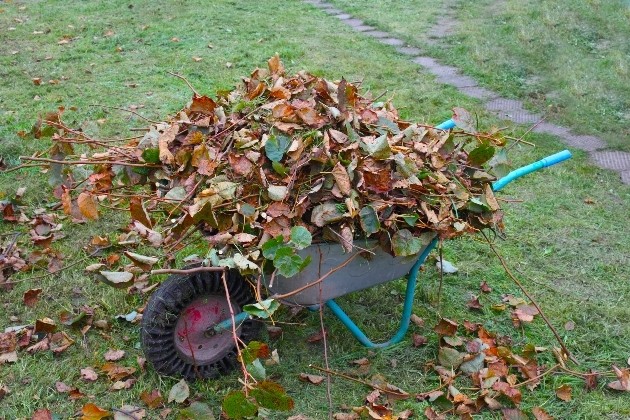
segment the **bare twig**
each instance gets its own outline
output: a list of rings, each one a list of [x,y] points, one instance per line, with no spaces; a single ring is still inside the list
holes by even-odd
[[[382,392],[386,394],[390,394],[402,397],[403,398],[407,398],[411,395],[407,393],[402,393],[392,390],[388,389],[384,389],[378,386],[368,382],[333,370],[325,368],[310,364],[309,367],[316,370],[323,372],[349,380],[355,382],[362,384]]]
[[[151,273],[152,275],[165,274],[189,274],[201,272],[225,272],[225,267],[196,267],[189,269],[162,269],[152,270]]]
[[[503,257],[498,252],[494,245],[483,231],[480,231],[485,238],[488,244],[501,263],[505,271],[508,275],[533,304],[540,314],[544,321],[551,330],[566,356],[576,364],[579,365],[579,361],[570,353],[557,331],[546,316],[539,305],[527,291],[518,279],[513,274],[508,267]]]
[[[514,388],[522,386],[530,383],[535,382],[559,368],[562,366],[558,363],[547,370],[541,374],[533,378],[531,378],[525,381],[513,385]]]
[[[168,71],[167,72],[167,73],[184,81],[188,86],[194,94],[196,96],[203,96],[199,94],[188,80],[183,76],[179,74]]]
[[[299,288],[287,293],[279,295],[274,295],[270,297],[278,300],[280,299],[284,299],[299,293],[307,289],[320,283],[332,274],[337,271],[341,269],[351,262],[355,258],[361,253],[356,253],[347,259],[343,263],[327,272],[327,273],[315,281],[311,283]]]
[[[131,110],[124,108],[112,106],[103,105],[97,104],[93,104],[92,107],[99,107],[103,108],[119,110],[123,111],[128,112],[141,118],[149,122],[154,124],[158,124],[159,122],[150,119],[132,110]]]
[[[21,160],[42,162],[51,163],[55,163],[69,165],[79,165],[83,164],[90,165],[96,165],[100,164],[111,165],[115,165],[135,167],[150,167],[159,168],[162,166],[158,165],[139,163],[132,163],[117,161],[99,161],[79,160],[75,161],[65,160],[57,160],[53,159],[32,157],[24,156],[19,156]]]
[[[523,139],[524,137],[539,125],[545,120],[545,117],[544,117],[530,127],[528,129],[521,137],[517,138],[514,138],[515,142],[506,148],[506,152],[508,151],[516,145],[520,143],[522,143],[533,146],[533,144],[525,141]]]
[[[247,370],[242,354],[239,343],[240,341],[236,331],[236,327],[235,316],[231,300],[227,283],[226,275],[226,271],[224,271],[221,276],[228,305],[230,313],[231,321],[231,330],[237,353],[239,362],[240,362],[243,375],[244,387],[244,391],[247,396],[249,389],[248,382],[248,377],[250,376]]]

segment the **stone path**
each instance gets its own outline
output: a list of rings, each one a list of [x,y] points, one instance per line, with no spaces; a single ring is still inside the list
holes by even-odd
[[[395,47],[399,53],[409,56],[411,60],[436,77],[437,81],[453,86],[464,94],[481,100],[487,110],[495,114],[499,118],[516,123],[530,125],[537,124],[532,131],[557,136],[569,147],[587,152],[591,160],[596,166],[618,172],[623,183],[630,185],[630,153],[613,150],[608,150],[605,142],[596,136],[576,134],[569,128],[543,121],[543,115],[526,111],[521,101],[502,97],[497,93],[478,85],[474,79],[462,74],[457,68],[442,64],[433,58],[422,54],[422,49],[412,46],[406,45],[404,41],[395,37],[391,34],[365,24],[362,20],[358,19],[323,0],[303,0],[330,15],[336,17],[356,31],[375,38],[381,43]],[[429,32],[429,43],[439,44],[440,39],[451,34],[456,24],[453,13],[444,13],[437,23]],[[447,0],[446,10],[450,11],[454,0]]]

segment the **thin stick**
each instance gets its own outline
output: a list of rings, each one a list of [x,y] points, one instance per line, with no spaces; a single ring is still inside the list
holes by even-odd
[[[515,143],[512,144],[506,148],[506,152],[510,150],[512,148],[519,143],[524,143],[530,145],[534,145],[530,143],[523,140],[524,137],[545,120],[545,116],[533,125],[519,138],[515,139]]]
[[[146,164],[138,163],[131,163],[116,161],[86,161],[82,160],[76,161],[63,160],[59,160],[43,158],[29,157],[25,156],[21,156],[18,158],[22,160],[42,162],[63,164],[70,165],[76,164],[77,165],[83,164],[94,165],[102,164],[111,165],[129,166],[136,167],[151,167],[158,168],[162,166],[157,165]]]
[[[284,299],[299,293],[304,290],[316,285],[320,283],[332,274],[337,271],[344,267],[348,264],[355,258],[360,254],[356,253],[337,267],[330,270],[325,275],[321,277],[317,280],[311,283],[290,292],[284,294],[271,296],[271,298],[276,299]]]
[[[94,107],[99,107],[118,110],[128,112],[137,116],[151,123],[155,124],[159,124],[159,122],[155,121],[152,120],[132,110],[131,110],[124,108],[112,106],[102,105],[98,104],[94,104],[92,105],[88,105]]]
[[[12,168],[1,170],[0,173],[8,173],[25,168],[34,167],[40,167],[41,169],[41,165],[39,164],[22,164]]]
[[[486,232],[480,231],[485,238],[490,247],[501,263],[504,269],[508,275],[520,289],[528,298],[536,308],[547,325],[551,330],[566,356],[576,364],[579,365],[579,361],[570,353],[558,333],[546,316],[539,305],[527,291],[518,279],[511,272],[502,256],[498,252],[490,240],[485,233]]]
[[[226,271],[224,270],[222,274],[222,280],[229,309],[230,313],[231,321],[231,327],[233,339],[235,344],[243,375],[244,387],[244,391],[247,397],[249,389],[248,382],[248,378],[249,374],[246,368],[244,360],[241,351],[239,343],[239,338],[236,332],[236,327],[235,316],[230,297],[226,277]]]
[[[196,267],[189,269],[162,269],[152,270],[151,273],[152,275],[165,274],[189,274],[201,272],[221,272],[225,271],[225,267]]]
[[[322,285],[320,282],[319,287],[319,311],[320,325],[322,336],[324,349],[324,360],[326,369],[330,369],[328,356],[327,345],[327,335],[324,324],[324,311],[323,298],[322,294],[323,292]],[[333,420],[333,403],[331,391],[331,376],[328,372],[326,375],[327,394],[327,398],[329,411],[329,420]],[[318,247],[319,252],[318,271],[318,275],[321,275],[321,269],[323,257],[323,254]]]
[[[554,371],[558,368],[562,366],[558,363],[547,370],[541,374],[533,378],[527,380],[523,382],[518,383],[512,386],[514,387],[514,388],[522,386],[536,381],[542,378],[550,373]]]
[[[401,397],[406,398],[411,395],[407,393],[402,393],[395,391],[382,388],[378,386],[362,380],[330,369],[324,368],[312,364],[308,364],[310,368],[330,374],[336,376],[352,381],[365,385],[372,388],[383,392],[389,394],[397,395]]]
[[[167,73],[184,81],[192,91],[193,92],[195,96],[201,96],[195,89],[187,79],[179,74],[168,71],[167,72]]]

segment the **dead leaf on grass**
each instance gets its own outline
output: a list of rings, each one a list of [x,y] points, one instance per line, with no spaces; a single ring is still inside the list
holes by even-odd
[[[561,400],[567,402],[571,400],[572,396],[572,390],[571,386],[567,384],[564,384],[557,388],[556,389],[556,396]]]

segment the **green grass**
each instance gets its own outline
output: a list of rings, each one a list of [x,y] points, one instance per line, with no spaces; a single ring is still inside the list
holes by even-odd
[[[547,119],[572,128],[579,133],[600,136],[612,148],[630,151],[630,47],[627,41],[630,37],[630,5],[624,0],[603,1],[553,0],[496,0],[446,2],[429,0],[415,0],[406,2],[373,0],[332,0],[335,5],[405,40],[412,45],[424,48],[425,52],[461,69],[464,73],[473,76],[482,85],[509,97],[523,100],[528,108],[545,114]],[[446,38],[440,46],[428,44],[428,29],[447,8],[451,8],[457,23],[453,35]]]
[[[479,103],[438,84],[393,50],[352,31],[336,19],[301,2],[191,1],[179,2],[155,1],[121,2],[60,2],[50,1],[1,3],[0,76],[9,83],[0,84],[0,153],[9,164],[17,164],[18,156],[42,149],[47,143],[18,137],[17,131],[29,129],[40,113],[65,105],[67,121],[97,136],[129,135],[127,128],[147,125],[139,118],[93,105],[127,107],[133,104],[148,118],[160,119],[184,106],[191,94],[185,85],[166,71],[182,73],[203,94],[232,86],[256,66],[264,66],[270,56],[278,51],[291,71],[306,69],[329,78],[363,80],[363,87],[377,95],[386,90],[406,117],[435,123],[448,117],[452,106],[462,106],[478,112],[487,127],[498,123],[479,110]],[[623,366],[628,357],[630,283],[630,236],[630,189],[620,184],[614,173],[592,167],[584,154],[578,153],[570,162],[510,185],[502,196],[520,199],[524,202],[506,204],[507,239],[499,243],[500,251],[538,299],[582,364],[579,369],[609,370],[611,362]],[[177,379],[159,377],[150,369],[137,375],[140,380],[129,390],[109,392],[107,379],[85,384],[79,378],[79,368],[104,364],[103,354],[109,347],[128,351],[122,364],[136,367],[135,356],[140,356],[138,326],[113,320],[114,315],[127,313],[143,304],[144,298],[100,285],[82,271],[83,264],[54,276],[21,282],[10,292],[0,291],[0,329],[14,324],[8,318],[16,315],[24,325],[46,316],[57,319],[60,312],[87,304],[96,308],[96,319],[108,319],[113,329],[102,334],[92,329],[83,340],[79,332],[65,329],[77,342],[61,355],[19,353],[18,363],[0,366],[0,382],[8,385],[12,393],[1,401],[0,418],[29,418],[36,409],[47,407],[64,419],[73,416],[88,400],[109,409],[127,404],[140,405],[140,392],[158,388],[164,396]],[[392,383],[413,393],[435,388],[438,377],[425,365],[437,355],[437,339],[431,328],[437,319],[436,301],[438,277],[431,262],[423,273],[414,312],[426,319],[427,328],[410,328],[429,337],[429,345],[416,350],[408,340],[392,348],[372,353],[358,345],[341,324],[328,316],[325,321],[330,331],[330,364],[333,369],[353,373],[352,360],[367,356],[371,361],[371,374],[382,373]],[[444,257],[458,265],[460,272],[445,279],[440,313],[450,319],[481,321],[491,330],[511,336],[517,348],[527,342],[548,347],[555,345],[552,335],[539,319],[521,331],[512,328],[508,313],[472,313],[465,307],[471,293],[478,293],[478,284],[486,279],[495,290],[482,302],[487,307],[500,300],[501,293],[519,294],[485,244],[470,239],[447,242]],[[308,344],[305,339],[320,328],[317,314],[304,314],[285,321],[302,325],[283,325],[284,335],[270,344],[279,351],[281,364],[268,369],[296,400],[294,413],[324,419],[328,412],[325,387],[304,384],[297,379],[299,372],[311,372],[308,364],[324,365],[321,344]],[[540,404],[557,418],[624,418],[630,416],[629,396],[607,391],[603,384],[588,394],[573,377],[550,375],[535,392],[524,392],[524,410]],[[374,338],[384,338],[395,329],[404,287],[400,280],[339,300]],[[86,254],[81,249],[95,233],[113,235],[125,216],[108,214],[96,224],[76,225],[64,220],[64,238],[53,245],[66,256],[66,264]],[[32,169],[0,175],[0,192],[10,197],[19,186],[27,187],[26,200],[33,206],[45,206],[54,201],[46,189],[46,176]],[[193,384],[191,393],[211,406],[218,417],[221,397],[239,386],[236,373],[220,380]],[[516,147],[510,155],[517,166],[563,148],[553,136],[528,136],[537,148]],[[335,413],[343,405],[360,406],[369,389],[334,377],[332,391]],[[57,380],[76,386],[91,397],[73,401],[53,389]],[[34,287],[44,288],[41,301],[32,309],[21,304],[23,292]],[[554,389],[562,383],[573,383],[573,401],[564,404],[555,398]],[[425,404],[409,400],[396,403],[396,410],[411,408],[421,414]],[[25,228],[3,222],[0,226],[2,235]],[[438,2],[425,9],[428,22],[435,18]],[[562,327],[567,320],[575,321],[575,331],[565,331]],[[56,44],[65,34],[74,38],[68,45]],[[36,271],[14,277],[19,280],[43,273]],[[30,79],[41,76],[45,83],[36,87]],[[554,361],[547,352],[541,356],[548,364]],[[22,236],[19,245],[28,246],[27,234]],[[60,79],[59,85],[48,85],[48,79]],[[520,135],[525,129],[517,127],[512,135]],[[484,418],[500,417],[486,412]],[[194,63],[192,56],[204,58]],[[287,418],[284,413],[271,418]]]

